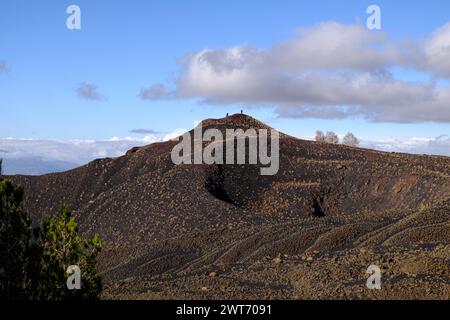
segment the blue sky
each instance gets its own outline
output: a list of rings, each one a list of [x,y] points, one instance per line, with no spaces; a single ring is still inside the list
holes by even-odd
[[[321,23],[332,21],[344,25],[364,25],[367,18],[366,9],[370,4],[377,4],[382,10],[382,32],[388,35],[389,40],[398,44],[405,39],[419,44],[450,20],[450,3],[446,1],[414,1],[414,6],[405,1],[231,1],[29,1],[0,2],[0,60],[7,66],[0,73],[0,112],[2,119],[0,138],[19,138],[49,140],[107,140],[113,137],[130,137],[132,129],[143,128],[161,132],[160,136],[179,128],[191,128],[195,120],[213,117],[222,117],[227,112],[238,112],[243,105],[246,112],[288,133],[299,136],[313,136],[316,129],[332,130],[342,134],[351,131],[365,140],[407,139],[414,137],[437,137],[450,134],[449,121],[414,121],[410,123],[374,121],[351,117],[335,119],[320,119],[284,116],[276,111],[276,102],[258,103],[235,99],[227,103],[203,103],[209,96],[178,95],[176,99],[140,99],[140,90],[158,83],[173,86],[180,77],[180,60],[190,54],[206,49],[219,49],[246,45],[262,50],[269,50],[276,44],[291,39],[299,28],[313,28]],[[431,77],[429,70],[409,69],[401,66],[389,68],[395,78],[405,81],[429,81]],[[66,7],[76,3],[81,9],[81,30],[67,30],[66,25]],[[81,99],[76,92],[83,83],[96,86],[101,99],[97,100]],[[445,77],[437,80],[447,83]]]

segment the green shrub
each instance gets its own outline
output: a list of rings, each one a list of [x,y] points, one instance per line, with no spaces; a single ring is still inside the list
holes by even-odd
[[[4,300],[21,299],[96,299],[102,290],[101,279],[96,270],[96,260],[102,246],[102,242],[97,233],[91,238],[84,237],[79,234],[78,225],[68,209],[65,205],[54,216],[46,215],[42,218],[40,226],[33,229],[31,221],[23,206],[23,190],[14,186],[10,180],[0,179],[0,299]],[[65,284],[69,276],[66,272],[69,265],[77,265],[81,271],[81,290],[69,290]]]

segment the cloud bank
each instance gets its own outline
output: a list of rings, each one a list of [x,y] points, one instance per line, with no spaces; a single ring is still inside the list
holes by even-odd
[[[361,146],[367,148],[391,152],[397,152],[418,154],[437,155],[450,156],[450,137],[446,135],[442,135],[434,138],[420,137],[413,137],[405,140],[391,139],[387,140],[371,141],[362,141]]]
[[[157,84],[141,90],[140,97],[147,100],[199,98],[205,103],[212,104],[242,103],[251,106],[270,106],[275,108],[275,112],[281,117],[339,119],[351,117],[359,117],[376,122],[412,123],[417,122],[450,122],[450,86],[437,80],[450,78],[450,22],[443,26],[421,41],[404,41],[392,42],[384,32],[371,31],[360,25],[347,25],[334,22],[327,22],[308,28],[301,29],[289,40],[277,43],[267,49],[261,49],[248,45],[243,45],[220,49],[204,49],[193,53],[181,60],[179,74],[171,90],[162,84]],[[396,77],[394,69],[407,70],[424,75],[430,81],[408,81]]]
[[[151,133],[152,129],[135,129],[136,133],[146,135],[137,137],[136,136],[114,137],[107,140],[48,140],[32,139],[0,138],[0,158],[4,158],[4,172],[7,174],[40,174],[63,171],[85,164],[97,158],[114,157],[122,156],[129,150],[134,147],[147,145],[156,142],[166,141],[181,135],[188,130],[179,128],[164,135]]]
[[[100,141],[88,140],[71,140],[67,141],[49,140],[21,139],[5,138],[0,139],[0,148],[6,152],[0,156],[6,159],[9,158],[17,159],[22,158],[40,158],[50,160],[55,160],[80,164],[86,163],[97,158],[114,157],[120,156],[133,147],[145,145],[162,140],[153,135],[149,135],[141,138],[131,137],[114,137],[109,140]]]

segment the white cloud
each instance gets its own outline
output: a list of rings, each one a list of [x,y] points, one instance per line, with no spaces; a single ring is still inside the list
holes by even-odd
[[[371,121],[390,122],[450,122],[450,85],[436,85],[435,81],[425,82],[405,81],[394,77],[390,72],[392,67],[411,68],[416,71],[424,72],[433,79],[440,76],[450,76],[450,23],[439,29],[427,39],[414,43],[394,43],[389,41],[386,34],[368,30],[360,25],[346,25],[328,21],[313,27],[299,30],[291,40],[278,43],[268,49],[259,49],[248,45],[219,49],[205,49],[189,55],[181,65],[175,91],[169,91],[161,83],[151,87],[146,99],[177,98],[199,98],[209,104],[239,103],[274,106],[277,114],[284,117],[308,117],[332,119],[351,117],[362,117]]]
[[[363,70],[376,70],[382,67],[388,66],[401,60],[401,52],[393,45],[387,42],[386,35],[380,32],[372,32],[360,25],[346,25],[334,22],[322,23],[313,27],[300,29],[293,39],[276,45],[266,53],[272,61],[277,65],[281,65],[289,71],[294,70],[323,69],[340,69],[345,68]]]
[[[426,62],[425,66],[431,69],[439,75],[446,77],[450,77],[450,22],[449,22],[434,32],[430,38],[426,40],[424,49],[426,58],[425,62]]]
[[[361,145],[365,147],[385,151],[401,152],[405,153],[420,154],[437,155],[450,156],[450,137],[446,135],[441,135],[441,136],[432,138],[428,137],[413,137],[406,139],[401,140],[399,139],[392,139],[373,141],[362,141]]]

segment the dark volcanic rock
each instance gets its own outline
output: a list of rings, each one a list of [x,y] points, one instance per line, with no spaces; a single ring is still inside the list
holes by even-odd
[[[107,285],[104,296],[111,298],[241,298],[294,298],[311,297],[311,292],[318,292],[317,298],[352,297],[357,281],[343,281],[349,275],[341,272],[337,266],[341,263],[355,273],[352,277],[365,277],[364,268],[385,254],[408,260],[422,242],[444,246],[450,244],[450,158],[391,153],[306,141],[280,134],[280,170],[275,176],[261,176],[257,165],[173,165],[169,153],[177,142],[170,141],[132,149],[124,156],[112,159],[101,159],[67,172],[34,177],[15,176],[11,178],[26,189],[26,207],[36,220],[44,213],[54,213],[62,203],[68,204],[74,211],[84,233],[98,232],[108,242],[99,263]],[[449,298],[449,278],[439,261],[446,261],[441,250],[417,253],[438,262],[421,268],[432,278],[423,288],[443,287],[438,290]],[[235,115],[222,119],[203,120],[203,128],[216,128],[223,131],[227,128],[270,128],[264,124],[246,115]],[[421,284],[402,277],[404,268],[398,266],[392,269],[391,293],[379,298],[406,297],[402,286],[411,282],[420,289],[409,291],[410,297],[420,297]],[[304,270],[305,262],[317,267],[303,278],[299,277],[299,270]],[[355,251],[368,248],[376,253],[355,258]],[[331,270],[336,272],[330,284],[325,277]],[[363,290],[359,297],[377,298]],[[322,255],[324,263],[320,262],[313,255]],[[208,276],[212,270],[221,277]],[[334,291],[337,285],[341,287],[339,295]],[[302,282],[312,288],[301,289]],[[243,294],[246,288],[252,288],[251,293]],[[446,276],[438,278],[441,270]],[[273,263],[275,258],[284,263]],[[197,289],[207,287],[207,292]],[[365,288],[361,279],[360,288]]]

